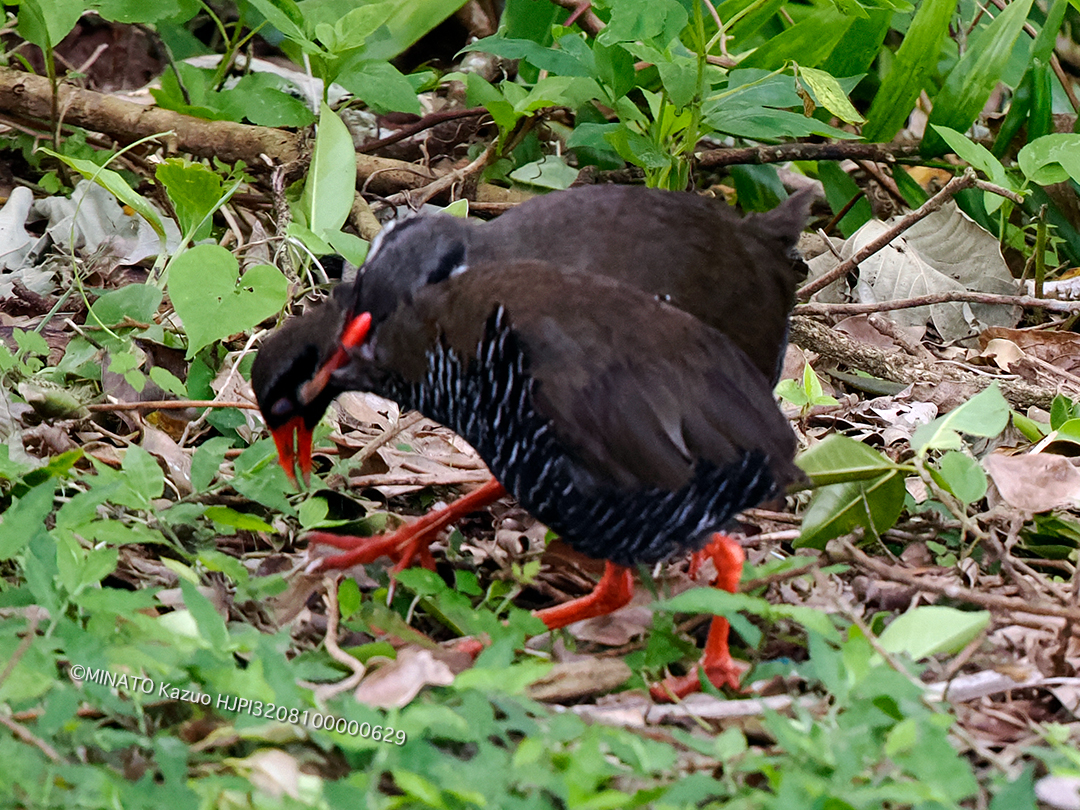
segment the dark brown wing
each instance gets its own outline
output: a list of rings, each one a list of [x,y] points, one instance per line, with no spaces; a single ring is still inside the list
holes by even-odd
[[[747,451],[759,450],[768,457],[777,482],[783,486],[799,476],[792,463],[795,446],[793,433],[774,402],[770,384],[728,337],[679,310],[626,285],[583,274],[567,275],[557,268],[540,262],[473,266],[463,274],[427,290],[387,322],[388,330],[378,336],[384,360],[415,375],[422,371],[415,361],[418,350],[441,334],[464,356],[473,356],[491,312],[504,305],[536,383],[535,408],[552,422],[558,435],[586,467],[599,476],[628,486],[651,485],[675,490],[687,482],[697,461],[703,458],[722,466],[736,461]]]
[[[731,337],[768,379],[776,379],[787,338],[787,322],[797,284],[808,270],[793,249],[805,224],[810,200],[807,192],[795,195],[773,211],[741,218],[726,204],[693,194],[624,186],[595,186],[554,193],[527,202],[474,230],[468,255],[470,265],[532,258],[556,264],[562,271],[600,273],[662,298]]]

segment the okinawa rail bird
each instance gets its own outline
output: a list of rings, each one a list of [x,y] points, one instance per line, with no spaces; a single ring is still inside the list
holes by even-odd
[[[786,340],[787,316],[802,265],[791,252],[805,217],[805,200],[797,199],[766,215],[739,220],[717,204],[691,195],[608,187],[551,196],[520,207],[493,225],[476,226],[439,216],[408,219],[382,237],[354,287],[339,287],[329,305],[280,329],[265,345],[253,369],[253,384],[286,466],[292,469],[294,433],[310,448],[310,429],[338,390],[357,389],[383,394],[452,428],[475,446],[497,480],[453,505],[412,535],[348,539],[320,532],[311,539],[350,550],[324,561],[323,566],[346,566],[389,553],[403,565],[427,550],[421,536],[508,490],[531,512],[581,552],[608,562],[594,594],[538,613],[550,628],[609,611],[628,602],[633,589],[629,565],[668,559],[700,547],[737,512],[779,493],[800,476],[792,462],[794,439],[770,392]],[[717,618],[702,663],[712,682],[738,684],[738,672],[727,651],[727,622]],[[716,585],[734,591],[741,569],[741,548],[718,533],[708,547],[719,571]],[[698,684],[696,673],[671,686],[687,693]],[[596,239],[573,239],[584,230]]]

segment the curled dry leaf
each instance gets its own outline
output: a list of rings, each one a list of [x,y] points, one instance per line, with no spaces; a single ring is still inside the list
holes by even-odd
[[[980,342],[985,354],[1004,352],[999,358],[1012,362],[1012,356],[1007,347],[1002,345],[1002,341],[1008,341],[1015,345],[1019,351],[1062,369],[1080,377],[1080,335],[1071,332],[1055,331],[1033,331],[992,327],[980,335]]]
[[[296,758],[279,749],[267,748],[258,751],[243,759],[231,760],[232,764],[245,773],[259,791],[279,799],[284,793],[294,800],[301,800],[299,785],[301,774],[299,762]]]
[[[453,682],[454,676],[449,666],[435,658],[431,651],[415,647],[406,647],[398,651],[396,660],[381,667],[365,677],[355,691],[354,696],[357,701],[378,708],[402,708],[412,701],[425,685],[445,686]]]
[[[1035,794],[1037,799],[1055,810],[1080,810],[1080,777],[1069,775],[1049,775],[1038,780],[1035,784]]]
[[[983,464],[1002,497],[1010,506],[1028,512],[1045,512],[1057,507],[1080,504],[1080,472],[1065,457],[1045,453],[1014,456],[994,453],[983,459]]]
[[[149,425],[144,425],[143,446],[149,453],[159,459],[164,465],[166,473],[182,495],[190,494],[192,490],[190,477],[191,467],[191,457],[181,449],[177,443],[166,433]]]
[[[866,314],[859,314],[844,319],[835,325],[834,329],[851,337],[885,350],[903,350],[894,337],[884,334],[870,323],[870,316]],[[925,329],[921,324],[917,326],[899,326],[898,328],[908,335],[909,340],[916,341],[920,339]]]

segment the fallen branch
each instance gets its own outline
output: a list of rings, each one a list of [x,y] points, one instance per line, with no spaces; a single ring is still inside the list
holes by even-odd
[[[859,159],[893,164],[898,159],[919,156],[919,144],[844,143],[799,143],[770,146],[713,149],[700,153],[695,160],[699,166],[711,168],[735,165],[780,163],[795,160],[823,160],[840,161],[850,159]]]
[[[1040,308],[1050,311],[1070,314],[1080,312],[1080,301],[1066,301],[1023,295],[1005,295],[963,290],[954,290],[897,300],[866,303],[820,303],[816,302],[799,304],[793,309],[796,315],[839,315],[846,316],[860,314],[891,311],[945,303],[961,302],[1034,308]]]
[[[138,104],[61,82],[58,89],[58,108],[63,111],[63,123],[105,134],[124,144],[160,134],[172,151],[182,151],[206,158],[217,158],[229,163],[244,160],[253,171],[265,166],[264,155],[277,163],[290,163],[300,160],[303,152],[301,139],[297,134],[278,129],[201,119],[167,110]],[[22,117],[51,120],[52,92],[47,78],[7,68],[0,68],[0,111]]]

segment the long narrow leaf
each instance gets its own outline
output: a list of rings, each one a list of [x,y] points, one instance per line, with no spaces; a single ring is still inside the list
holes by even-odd
[[[863,129],[864,138],[871,141],[890,141],[903,126],[928,78],[934,71],[955,5],[954,0],[925,0],[920,6],[888,74],[884,79],[867,115],[868,123]]]
[[[971,42],[970,46],[948,76],[942,90],[935,96],[929,123],[964,132],[973,123],[997,84],[1016,44],[1031,7],[1032,0],[1016,0],[1003,11]],[[922,145],[924,155],[942,154],[947,148],[945,142],[933,128],[928,126]]]

